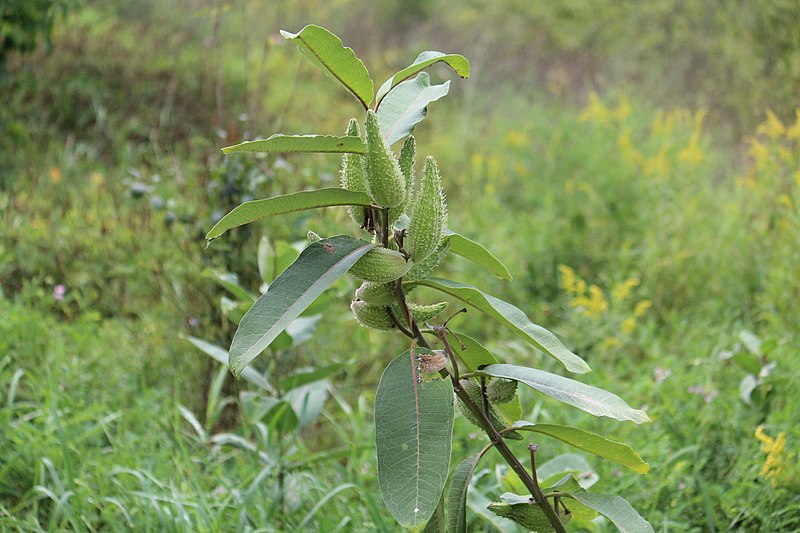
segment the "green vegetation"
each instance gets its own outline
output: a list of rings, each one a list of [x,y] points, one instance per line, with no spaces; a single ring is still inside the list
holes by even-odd
[[[255,401],[259,386],[235,379],[186,338],[228,347],[238,320],[236,304],[255,294],[293,261],[309,229],[328,236],[351,221],[344,208],[295,213],[230,230],[205,251],[204,234],[229,210],[247,200],[338,185],[339,156],[223,156],[219,148],[277,131],[341,135],[354,107],[277,33],[314,19],[336,30],[384,79],[426,47],[461,51],[473,60],[473,78],[434,106],[414,135],[442,167],[451,207],[479,198],[468,210],[449,210],[449,226],[487,245],[515,277],[514,283],[482,276],[482,267],[454,257],[444,272],[449,279],[488,279],[481,289],[513,303],[556,334],[596,370],[580,381],[617,392],[654,421],[645,430],[577,413],[520,386],[522,419],[553,427],[573,425],[629,443],[651,467],[644,477],[529,431],[511,449],[527,458],[526,443],[535,441],[541,479],[571,469],[593,492],[622,495],[659,531],[792,531],[800,528],[797,486],[800,313],[800,120],[795,112],[796,62],[793,3],[775,1],[755,10],[725,9],[701,2],[658,2],[663,15],[650,42],[637,33],[638,11],[612,18],[618,31],[591,31],[602,20],[579,1],[565,9],[529,8],[506,1],[481,12],[476,6],[444,18],[440,2],[397,16],[403,8],[286,1],[270,12],[248,1],[179,11],[180,2],[86,2],[54,27],[50,54],[7,55],[0,120],[0,529],[12,531],[96,530],[241,531],[392,531],[396,526],[381,502],[373,441],[373,392],[385,366],[408,346],[394,336],[357,327],[347,306],[359,284],[345,276],[328,291],[327,313],[309,334],[290,337],[275,357],[257,364],[289,394],[327,398],[318,410],[295,422]],[[485,507],[505,492],[525,493],[506,468],[487,469],[480,463],[466,496],[468,531],[490,531],[498,518]],[[461,340],[494,339],[485,348],[550,372],[560,373],[558,362],[532,354],[511,335],[501,335],[488,321],[470,320]],[[456,462],[476,450],[474,427],[456,417],[451,468],[463,477],[472,464]],[[663,58],[674,57],[702,73],[694,87]],[[524,37],[546,27],[530,63]],[[698,48],[725,61],[703,71]],[[498,86],[499,74],[511,70],[519,77]],[[737,16],[758,21],[754,25],[730,23]],[[273,74],[297,73],[286,82]]]

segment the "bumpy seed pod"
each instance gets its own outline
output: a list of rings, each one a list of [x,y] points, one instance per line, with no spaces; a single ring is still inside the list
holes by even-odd
[[[375,204],[384,207],[395,208],[402,204],[407,195],[405,179],[401,171],[397,160],[381,135],[376,114],[371,110],[367,112],[366,125],[367,149],[367,165],[366,188],[367,192]]]
[[[461,386],[468,394],[474,403],[481,408],[483,408],[483,403],[480,385],[471,380],[460,380]],[[510,427],[507,423],[491,404],[489,406],[489,416],[495,429],[499,431]],[[459,409],[464,416],[472,423],[478,427],[482,427],[479,419],[463,402],[459,397],[458,402]],[[522,440],[522,436],[516,432],[507,432],[503,437],[515,440]]]
[[[424,373],[433,373],[438,372],[444,368],[445,368],[447,361],[447,356],[445,350],[434,350],[436,351],[419,353],[416,355],[419,370]]]
[[[517,389],[517,382],[513,380],[509,380],[500,378],[496,378],[491,380],[488,384],[486,390],[487,399],[493,404],[502,403],[506,403],[510,401],[515,397]]]
[[[407,302],[408,307],[411,312],[414,319],[418,324],[422,324],[433,319],[447,308],[448,304],[447,302],[441,302],[430,305],[419,305],[412,302]]]
[[[342,165],[340,181],[341,187],[348,190],[359,192],[366,192],[366,162],[363,156],[356,154],[344,154],[342,160]],[[365,208],[362,206],[348,206],[348,213],[355,223],[360,226],[364,224],[365,218]],[[345,134],[349,136],[360,136],[359,126],[356,119],[351,119]]]
[[[408,281],[414,281],[423,279],[436,269],[449,252],[450,248],[449,242],[446,242],[439,246],[435,252],[430,255],[421,262],[416,262],[406,275],[404,279]]]
[[[447,210],[439,172],[435,161],[432,157],[428,157],[425,162],[424,173],[418,194],[415,199],[411,215],[411,220],[406,238],[404,242],[404,247],[416,262],[422,261],[434,252],[440,243],[443,231],[446,226]]]
[[[407,197],[398,207],[389,209],[389,225],[394,224],[404,211],[406,207],[412,203],[412,194],[415,185],[414,166],[414,161],[416,153],[416,144],[413,134],[405,140],[399,156],[399,165],[402,173],[405,178]]]
[[[395,327],[390,315],[387,307],[375,306],[370,305],[360,300],[353,300],[351,303],[351,309],[355,317],[362,326],[384,331],[392,330]]]
[[[412,262],[407,260],[400,252],[381,247],[377,247],[372,249],[363,256],[350,268],[349,272],[364,280],[380,283],[386,283],[398,279],[407,273],[412,266]]]
[[[386,306],[393,304],[396,300],[392,287],[386,283],[365,282],[356,290],[355,297],[371,305]]]
[[[524,527],[528,531],[554,531],[547,517],[544,513],[537,505],[523,503],[515,504],[511,504],[504,502],[493,502],[488,504],[487,508],[491,511],[499,516],[509,519]],[[556,511],[562,523],[566,524],[572,517],[571,513],[560,513],[557,506]]]

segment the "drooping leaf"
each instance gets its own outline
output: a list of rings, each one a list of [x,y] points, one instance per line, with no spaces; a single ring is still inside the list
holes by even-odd
[[[552,488],[560,492],[565,493],[587,507],[596,511],[608,518],[617,528],[622,533],[655,533],[652,525],[639,514],[624,498],[614,495],[591,493],[582,488],[574,477],[570,476]]]
[[[313,190],[303,191],[243,203],[235,208],[216,223],[208,233],[206,237],[208,241],[215,239],[230,229],[247,224],[260,219],[287,213],[316,208],[351,205],[371,205],[371,200],[366,193],[346,190],[336,187]]]
[[[467,259],[482,267],[495,276],[500,279],[510,280],[513,278],[503,263],[488,250],[480,244],[448,229],[443,240],[450,243],[450,251]]]
[[[586,373],[592,369],[579,357],[567,349],[554,334],[542,327],[531,322],[523,311],[511,304],[483,292],[473,286],[445,279],[433,277],[411,282],[410,285],[422,285],[438,290],[455,297],[489,316],[506,327],[543,352],[559,361],[566,369],[574,373]]]
[[[375,399],[375,426],[379,485],[387,508],[401,526],[414,531],[420,531],[433,514],[443,491],[448,474],[454,413],[452,384],[446,380],[420,381],[415,353],[409,350],[393,360],[386,369],[380,381]],[[418,348],[416,354],[428,352]]]
[[[631,408],[624,400],[609,392],[580,382],[541,370],[513,365],[505,364],[496,364],[482,368],[479,373],[486,376],[513,379],[555,399],[578,408],[595,416],[604,416],[623,421],[629,420],[639,424],[651,421],[645,412]]]
[[[391,78],[385,81],[378,90],[376,96],[376,106],[380,106],[382,99],[397,85],[432,65],[439,62],[443,62],[450,66],[457,74],[463,78],[468,78],[470,73],[470,68],[469,61],[463,56],[456,54],[446,54],[435,51],[427,51],[421,53],[411,65],[398,72]]]
[[[228,352],[223,348],[198,338],[187,335],[186,339],[202,351],[221,364],[227,366],[228,362]],[[246,368],[241,374],[241,378],[255,385],[268,392],[273,393],[274,389],[259,372],[251,368]]]
[[[282,36],[288,40],[296,42],[301,50],[325,73],[334,78],[357,98],[366,110],[373,99],[373,82],[366,68],[361,60],[357,58],[353,50],[344,46],[341,40],[335,35],[326,29],[316,25],[307,25],[299,32],[294,34],[281,30]]]
[[[547,424],[536,424],[524,421],[519,421],[514,424],[515,429],[539,433],[547,435],[562,441],[576,448],[605,458],[627,467],[640,474],[647,474],[649,466],[630,446],[582,429],[566,426]]]
[[[293,264],[277,278],[266,293],[261,296],[242,319],[234,336],[229,355],[228,362],[232,372],[238,377],[244,368],[268,346],[274,338],[296,318],[327,288],[339,278],[361,257],[376,245],[345,235],[340,235],[319,241],[308,246]]]
[[[208,275],[217,282],[222,287],[230,292],[234,296],[243,302],[250,304],[256,301],[256,296],[240,285],[238,281],[238,276],[231,273],[224,273],[213,271]]]
[[[385,97],[377,113],[380,129],[386,141],[390,145],[407,136],[413,131],[414,126],[425,118],[428,104],[445,96],[449,90],[449,80],[443,84],[430,86],[430,77],[426,72],[422,72],[416,78],[402,82],[389,94]]]
[[[448,502],[447,533],[466,533],[467,522],[466,517],[467,496],[470,483],[473,473],[481,457],[478,453],[463,460],[456,468],[453,473],[448,493]]]
[[[298,427],[302,427],[314,423],[317,419],[328,397],[330,385],[327,380],[319,380],[292,389],[283,395],[283,399],[290,404],[298,419]]]
[[[289,152],[300,153],[351,153],[362,154],[366,153],[366,147],[361,139],[355,136],[305,135],[293,135],[275,134],[266,139],[247,141],[223,148],[222,152],[226,154],[237,153],[285,153]]]

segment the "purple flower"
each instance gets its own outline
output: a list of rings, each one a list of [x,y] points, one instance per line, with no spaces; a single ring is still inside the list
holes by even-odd
[[[63,301],[66,291],[66,289],[64,285],[60,284],[54,287],[53,294],[54,299],[59,302]]]

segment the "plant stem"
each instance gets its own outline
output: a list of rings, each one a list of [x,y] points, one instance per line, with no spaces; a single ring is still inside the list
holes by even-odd
[[[460,383],[446,368],[439,372],[442,377],[451,379],[455,393],[465,406],[476,416],[491,442],[510,467],[519,477],[542,510],[553,528],[558,533],[567,533],[566,529],[553,508],[544,496],[536,481],[516,457],[503,439],[501,433],[496,430],[484,409],[477,405],[463,388]],[[431,349],[430,345],[424,337],[409,311],[402,288],[402,280],[396,280],[394,288],[394,292],[398,302],[407,319],[411,335],[406,334],[424,348]],[[444,344],[449,357],[455,361],[455,355],[449,344]],[[485,394],[481,391],[485,401]]]

